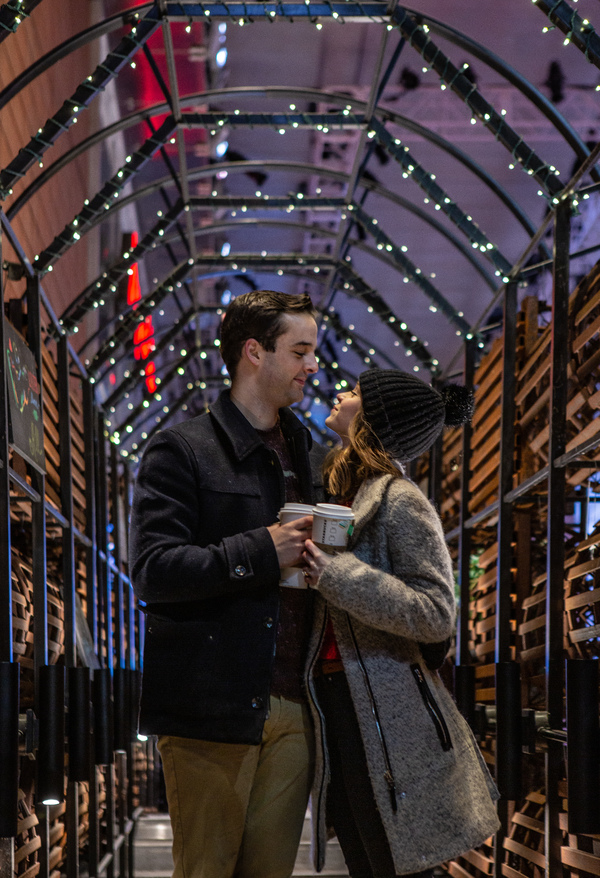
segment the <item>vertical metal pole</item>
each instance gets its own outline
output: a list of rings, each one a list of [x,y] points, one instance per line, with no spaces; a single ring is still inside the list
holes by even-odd
[[[468,422],[462,426],[459,530],[458,563],[458,573],[460,594],[457,627],[455,680],[455,695],[460,711],[472,727],[474,725],[475,701],[475,669],[471,662],[469,643],[471,530],[465,526],[469,513],[470,491],[469,487],[471,454],[472,424]],[[465,342],[464,355],[464,386],[472,390],[474,381],[475,359],[474,340],[468,338]]]
[[[114,657],[112,627],[112,578],[108,563],[108,498],[106,440],[103,412],[98,411],[97,416],[97,495],[97,537],[99,554],[98,573],[98,586],[104,611],[104,634],[106,653],[105,658],[107,667],[113,670],[114,666]]]
[[[71,416],[68,345],[66,335],[59,339],[57,347],[59,438],[61,511],[68,524],[63,527],[62,553],[63,567],[63,579],[65,614],[65,664],[68,669],[77,665],[76,647],[76,633],[75,562],[75,553],[73,527],[72,456],[71,441]]]
[[[513,281],[505,287],[504,310],[503,364],[501,405],[498,525],[497,529],[498,541],[496,607],[496,635],[495,648],[497,727],[500,740],[514,740],[514,735],[508,735],[514,724],[511,717],[500,713],[499,707],[506,709],[507,699],[499,700],[499,685],[509,669],[503,666],[511,660],[511,628],[510,624],[512,577],[511,571],[513,526],[512,517],[512,504],[505,500],[506,494],[512,489],[514,468],[515,377],[516,361],[516,322],[517,284]],[[494,848],[494,875],[498,878],[502,875],[503,840],[509,829],[508,799],[502,798],[498,804],[498,814],[502,825],[496,836]],[[505,767],[501,755],[496,753],[496,777],[498,782]]]
[[[73,523],[72,459],[71,436],[71,411],[68,344],[66,336],[61,336],[57,345],[60,478],[61,511],[68,523],[63,528],[62,542],[65,621],[65,664],[68,669],[77,667],[75,555]],[[79,783],[69,778],[67,789],[66,814],[67,836],[67,860],[66,869],[68,878],[78,878],[79,871],[78,818],[79,801]]]
[[[460,596],[460,603],[457,634],[457,664],[466,665],[470,663],[469,634],[471,531],[465,527],[465,523],[469,516],[470,489],[469,490],[472,429],[471,423],[467,422],[462,426],[461,465],[459,539],[459,552],[458,565]],[[474,347],[472,339],[465,342],[464,379],[465,387],[472,389],[474,378]]]
[[[503,371],[502,376],[500,457],[499,478],[499,512],[497,532],[498,540],[495,663],[509,661],[511,657],[511,627],[510,623],[512,580],[511,570],[513,529],[512,514],[512,504],[504,499],[513,486],[514,461],[515,384],[516,352],[516,313],[517,291],[516,283],[512,282],[505,287],[504,319]]]
[[[5,350],[3,273],[0,268],[0,345],[0,469],[0,607],[5,607],[0,613],[0,661],[12,662],[13,658],[11,564],[10,546],[11,542],[10,509],[8,430],[8,406]],[[2,228],[0,224],[0,267],[2,263]]]
[[[104,610],[103,631],[105,646],[105,665],[113,674],[114,668],[114,660],[112,626],[112,576],[108,564],[108,537],[107,530],[108,518],[107,495],[107,462],[104,417],[102,411],[96,410],[95,417],[97,441],[96,466],[96,514],[98,557],[98,584],[99,606]],[[113,878],[115,871],[114,856],[115,852],[115,775],[112,766],[108,766],[106,772],[106,809],[105,813],[106,831],[106,853],[112,856],[106,870],[107,878]]]
[[[135,629],[136,615],[136,604],[131,583],[127,581],[126,590],[126,666],[132,670],[137,668],[136,637]],[[129,467],[125,464],[123,472],[124,483],[123,500],[123,514],[125,525],[125,557],[129,559],[129,534],[131,473]],[[128,562],[125,569],[129,570]]]
[[[554,242],[554,270],[551,351],[549,430],[549,449],[547,549],[546,642],[545,660],[547,711],[550,728],[561,728],[563,721],[563,698],[564,684],[563,661],[564,559],[564,529],[566,476],[564,468],[555,466],[554,461],[565,452],[567,391],[570,218],[570,204],[568,200],[560,204],[556,210]],[[561,852],[562,836],[559,820],[561,805],[559,786],[563,764],[563,748],[561,743],[549,741],[546,756],[546,785],[545,836],[546,870],[547,878],[558,878],[562,875]]]
[[[123,683],[128,677],[128,671],[125,666],[125,627],[124,594],[121,564],[119,460],[117,445],[110,443],[110,512],[114,550],[113,557],[116,568],[113,588],[115,607],[114,613],[115,619],[114,629],[115,633],[115,665]],[[124,836],[127,818],[128,788],[132,786],[129,774],[131,763],[131,750],[129,717],[131,713],[130,700],[131,695],[130,686],[125,686],[124,716],[120,716],[120,723],[125,725],[126,734],[124,742],[125,750],[118,755],[117,762],[118,803],[117,814],[119,833]],[[126,876],[129,859],[128,846],[128,838],[124,837],[119,851],[119,876]]]
[[[115,657],[116,667],[125,668],[125,619],[124,596],[121,563],[120,504],[119,463],[117,446],[111,442],[110,451],[111,474],[110,483],[111,501],[110,506],[113,529],[114,561],[118,572],[115,575]]]
[[[32,501],[32,535],[33,553],[32,557],[33,577],[34,629],[34,662],[36,674],[36,690],[37,688],[37,674],[40,666],[48,663],[47,599],[46,580],[46,526],[45,503],[45,477],[32,467],[31,473],[32,485],[40,496],[40,501]],[[40,413],[43,419],[43,394],[41,344],[40,293],[38,277],[27,279],[28,341],[36,362],[40,384]]]
[[[1,269],[2,261],[2,227],[0,223],[0,662],[8,664],[2,672],[8,679],[19,673],[13,658],[11,563],[11,549],[8,438],[8,408],[5,353],[3,273]],[[2,837],[0,841],[0,874],[12,876],[15,870],[14,855],[15,846],[13,837]],[[16,737],[13,742],[5,740],[0,746],[16,748]],[[15,822],[17,811],[17,801],[14,805]],[[7,778],[4,783],[11,784]],[[3,720],[8,723],[8,716]],[[9,662],[12,670],[8,670]]]
[[[90,380],[84,379],[82,383],[82,393],[84,436],[85,496],[86,523],[85,531],[90,543],[85,550],[87,614],[88,626],[91,634],[95,652],[100,656],[99,641],[97,570],[96,491],[96,422],[94,388]],[[90,770],[89,801],[89,858],[88,867],[90,878],[97,876],[100,857],[100,828],[98,814],[99,788],[98,768],[92,755]]]
[[[442,473],[443,463],[442,459],[443,451],[443,441],[441,435],[436,441],[430,450],[429,455],[429,471],[430,475],[429,482],[429,499],[439,512],[441,504],[441,495]]]
[[[32,558],[34,645],[34,709],[39,716],[39,677],[40,667],[48,664],[48,627],[46,569],[46,525],[45,502],[45,476],[32,467],[31,472],[32,487],[38,492],[40,500],[32,501]],[[40,415],[43,421],[43,394],[41,343],[40,290],[39,278],[36,276],[27,278],[28,342],[36,362],[40,387]],[[49,817],[48,806],[36,805],[36,812],[39,822],[39,834],[42,842],[40,850],[40,878],[46,878],[49,874]]]
[[[96,493],[95,489],[96,473],[95,469],[96,451],[95,411],[94,402],[94,389],[89,380],[84,380],[82,386],[84,435],[85,493],[86,523],[86,535],[92,545],[86,546],[86,579],[87,601],[87,620],[96,653],[99,655],[98,615],[97,571]]]

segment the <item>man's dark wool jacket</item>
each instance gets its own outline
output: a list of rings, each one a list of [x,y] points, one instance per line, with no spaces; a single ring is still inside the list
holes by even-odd
[[[140,723],[140,732],[239,743],[259,744],[269,705],[269,691],[278,619],[280,570],[274,545],[266,527],[274,523],[285,498],[283,473],[277,455],[268,449],[225,391],[208,412],[156,435],[150,442],[141,463],[132,504],[130,543],[130,570],[135,595],[145,604],[146,624]],[[313,445],[309,432],[289,409],[280,410],[280,423],[289,445],[304,502],[314,503],[322,499],[321,465],[325,449]]]

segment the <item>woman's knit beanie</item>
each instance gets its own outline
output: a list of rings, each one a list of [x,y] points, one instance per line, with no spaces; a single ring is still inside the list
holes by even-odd
[[[384,448],[392,457],[401,461],[408,461],[418,457],[432,446],[445,426],[457,426],[471,419],[473,412],[473,393],[465,387],[449,384],[439,391],[414,375],[397,370],[385,370],[374,368],[360,374],[358,381],[362,398],[363,411],[366,420]]]

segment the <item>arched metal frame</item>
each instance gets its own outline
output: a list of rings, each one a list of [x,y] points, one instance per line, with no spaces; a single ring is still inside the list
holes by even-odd
[[[463,501],[463,517],[456,533],[448,534],[449,541],[459,537],[461,620],[456,656],[459,668],[468,663],[469,537],[477,525],[498,519],[498,625],[495,658],[499,675],[503,666],[510,664],[511,631],[509,605],[511,600],[511,515],[515,502],[529,496],[534,488],[547,481],[549,504],[548,505],[546,602],[546,689],[548,710],[543,737],[546,750],[545,866],[549,878],[559,878],[564,873],[562,859],[561,793],[558,793],[563,747],[566,736],[563,728],[563,676],[561,666],[563,633],[562,603],[564,574],[565,469],[598,444],[598,436],[566,452],[567,371],[568,371],[567,306],[569,288],[569,215],[572,203],[585,193],[596,191],[598,182],[584,190],[577,187],[585,170],[596,180],[598,147],[591,156],[565,127],[561,132],[583,166],[564,188],[554,182],[551,173],[531,155],[522,156],[526,167],[542,180],[551,208],[544,223],[535,233],[529,228],[530,241],[518,260],[506,270],[507,284],[499,284],[485,306],[484,315],[494,303],[504,298],[504,325],[505,325],[503,368],[505,378],[502,389],[502,435],[499,496],[495,503],[465,521],[469,498],[469,432],[463,434],[463,475],[460,495]],[[354,191],[374,192],[425,222],[465,257],[465,264],[474,269],[479,265],[482,278],[490,288],[495,284],[459,237],[399,196],[362,179],[358,162],[350,175],[339,175],[339,181],[353,194],[340,205],[327,205],[345,213],[347,223],[340,233],[318,227],[309,227],[322,240],[336,240],[335,254],[307,254],[299,251],[264,256],[254,253],[237,253],[229,257],[198,255],[194,242],[203,235],[214,235],[221,231],[245,228],[244,219],[236,223],[213,221],[206,229],[194,229],[193,212],[212,206],[219,208],[240,203],[222,196],[214,199],[191,198],[187,184],[195,177],[186,175],[184,182],[173,176],[153,183],[125,198],[112,199],[103,216],[112,217],[125,204],[142,202],[154,193],[180,184],[175,201],[166,208],[163,216],[128,257],[151,251],[155,237],[165,240],[160,245],[170,253],[173,265],[168,275],[135,311],[117,315],[115,331],[108,322],[103,323],[97,336],[90,337],[91,363],[100,379],[105,358],[148,308],[157,307],[160,297],[175,296],[178,282],[184,287],[187,283],[191,307],[181,313],[180,322],[157,340],[166,350],[207,306],[198,301],[198,281],[233,276],[246,276],[267,269],[306,276],[307,267],[318,268],[323,286],[327,286],[332,295],[347,295],[359,299],[396,333],[398,342],[416,344],[401,319],[344,257],[349,249],[392,264],[400,272],[415,271],[406,262],[397,267],[394,242],[372,228],[374,217],[367,214],[363,201],[354,198]],[[138,453],[151,436],[183,408],[201,404],[198,398],[225,380],[219,375],[194,375],[185,388],[176,387],[177,393],[166,413],[158,404],[156,394],[138,394],[130,414],[123,418],[119,403],[138,384],[140,378],[132,374],[107,399],[89,435],[86,464],[90,466],[90,483],[99,491],[90,506],[89,530],[82,534],[73,525],[68,496],[60,510],[45,500],[43,477],[30,484],[6,465],[1,467],[0,524],[5,548],[10,545],[9,480],[34,504],[32,529],[35,535],[42,535],[46,513],[65,529],[65,604],[71,629],[74,627],[73,539],[87,547],[93,557],[91,568],[98,560],[99,570],[97,587],[95,574],[90,576],[90,589],[99,588],[107,607],[111,607],[111,575],[117,580],[114,593],[123,609],[123,592],[130,582],[121,570],[113,565],[107,547],[107,483],[104,481],[107,461],[102,436],[108,436],[106,418],[110,419],[114,406],[115,422],[112,426],[113,438],[122,433],[135,436],[142,431],[135,447]],[[554,334],[549,392],[552,395],[548,465],[516,488],[513,487],[513,439],[514,387],[511,382],[516,346],[516,284],[538,265],[525,268],[525,261],[538,250],[547,223],[555,221],[554,290],[553,291]],[[9,218],[0,214],[2,232],[11,241],[27,277],[28,314],[30,315],[32,346],[40,361],[40,306],[46,306],[50,324],[48,330],[58,339],[59,369],[62,383],[61,422],[61,468],[64,461],[65,483],[70,482],[67,468],[70,419],[68,406],[69,368],[74,368],[85,380],[85,404],[88,413],[93,410],[93,384],[88,380],[90,374],[83,366],[66,333],[69,320],[80,320],[85,313],[79,314],[93,292],[91,287],[74,293],[75,299],[63,315],[63,323],[54,317],[37,274],[32,268],[9,224]],[[174,16],[204,15],[208,11],[213,16],[286,16],[287,14],[312,19],[315,16],[332,17],[350,14],[358,18],[371,15],[378,23],[388,24],[386,3],[160,4],[163,12]],[[446,63],[448,59],[433,47],[424,26],[446,38],[452,30],[398,6],[394,11],[394,21],[446,80],[448,89],[454,88],[473,111],[482,112],[484,120],[492,123],[512,152],[519,152],[514,141],[511,149],[512,130],[501,130],[502,120],[490,113],[490,120],[485,120],[486,107],[468,87],[459,71]],[[568,35],[597,67],[600,59],[598,39],[591,26],[585,25],[564,0],[537,0],[537,7]],[[47,649],[43,550],[36,545],[33,558],[36,613],[43,624],[36,625],[36,664]],[[373,129],[380,143],[393,153],[401,145],[391,141],[387,125],[397,121],[384,111],[377,112],[377,83],[372,91],[371,100],[359,108],[367,118],[362,135]],[[5,612],[0,618],[2,657],[10,662],[10,553],[1,552],[3,568],[0,576],[0,592]],[[322,332],[325,340],[346,338],[353,334],[360,355],[366,359],[371,353],[365,339],[347,327],[335,311],[323,314],[323,322],[330,326]],[[177,382],[178,370],[200,358],[204,349],[194,332],[186,336],[186,354],[181,352],[166,366],[165,385]],[[105,614],[108,668],[112,667],[113,649],[119,665],[115,670],[134,670],[132,656],[124,653],[117,625],[117,641],[113,644],[110,613]],[[477,332],[482,327],[483,316],[465,333],[465,381],[472,382]],[[19,26],[16,5],[8,4],[0,8],[0,42]],[[336,362],[323,356],[324,372],[341,386],[354,377]],[[118,521],[117,451],[115,442],[111,454],[113,521]],[[80,36],[80,44],[117,29],[122,19],[115,19]],[[502,754],[507,717],[498,699],[496,753]],[[148,14],[146,34],[163,24],[153,4],[144,4],[135,11]],[[110,282],[106,290],[99,279],[102,293],[112,292],[109,287],[123,277],[124,263],[106,267]],[[503,874],[502,837],[498,837],[494,863],[488,863],[497,878]],[[263,224],[305,232],[308,225],[280,220],[261,220]],[[140,153],[138,168],[148,159],[148,151],[161,149],[162,141],[153,129],[146,153]],[[177,94],[173,102],[176,135],[181,140],[181,102]],[[122,123],[91,137],[83,149],[107,139]],[[74,665],[74,630],[69,630],[66,664]],[[455,32],[454,41],[477,57],[479,49]],[[286,169],[305,174],[314,173],[314,166],[280,163]],[[282,197],[281,203],[299,209],[302,200],[316,210],[317,206],[306,199]],[[94,618],[94,596],[91,595],[91,628],[97,649],[99,620]],[[77,814],[77,787],[70,783],[70,818]],[[126,36],[119,51],[139,52],[140,44]],[[24,0],[20,3],[20,13],[31,14],[39,0]],[[2,180],[6,189],[13,171],[28,164],[24,155]],[[508,801],[499,802],[504,831],[508,825]],[[373,240],[368,245],[351,231],[361,226]],[[109,79],[119,72],[115,53],[105,74]],[[241,163],[236,170],[242,173],[250,168],[266,167],[264,162]],[[57,119],[67,127],[74,107],[62,109],[63,115]],[[414,351],[424,363],[430,355],[425,346]],[[57,163],[53,172],[67,168],[78,147],[63,164]],[[90,814],[97,803],[93,785],[90,786]],[[116,815],[108,810],[106,824],[113,830]],[[512,215],[523,228],[527,225],[517,208]],[[430,187],[433,181],[424,169],[421,182]],[[8,461],[5,431],[2,433],[3,458]],[[51,123],[47,143],[59,135]],[[71,828],[69,845],[76,839],[76,819]],[[116,847],[106,854],[113,869]],[[81,96],[93,99],[89,86],[84,86]],[[55,63],[48,55],[37,70]],[[72,874],[77,874],[77,855],[71,861]],[[131,875],[121,858],[120,874]],[[100,75],[92,80],[94,88],[104,81]],[[300,412],[310,424],[310,408]],[[120,348],[123,360],[130,355],[124,345]],[[212,176],[215,167],[203,171],[204,176]],[[6,424],[5,411],[0,421],[2,432]],[[43,861],[42,874],[47,878],[47,862]],[[107,789],[107,801],[112,802],[112,788]],[[67,53],[66,43],[59,53],[62,58]],[[359,109],[358,102],[350,102],[355,113]],[[173,232],[182,218],[186,225]],[[0,841],[4,855],[10,848]],[[540,110],[545,102],[532,101]],[[187,256],[182,262],[180,258],[182,248]],[[520,727],[521,713],[517,712],[517,723]],[[308,392],[312,397],[317,391],[313,387]],[[483,52],[495,64],[497,59]],[[98,452],[98,461],[94,462],[94,451]],[[94,516],[98,508],[98,528]],[[518,766],[518,753],[512,764]],[[569,833],[572,809],[569,809]],[[30,189],[31,198],[38,190]],[[106,774],[112,783],[112,772]]]
[[[352,195],[358,185],[365,195],[371,191],[418,217],[449,242],[493,289],[495,282],[480,263],[481,255],[495,265],[495,275],[507,281],[512,267],[458,205],[435,183],[435,176],[420,166],[399,140],[390,134],[389,124],[410,130],[451,155],[488,187],[532,238],[535,228],[515,202],[488,173],[454,145],[413,120],[376,104],[379,92],[373,91],[369,102],[309,89],[270,88],[216,89],[202,94],[202,100],[249,100],[256,94],[315,101],[344,109],[337,113],[246,113],[190,114],[181,110],[201,97],[197,95],[180,96],[178,92],[171,58],[168,84],[160,82],[168,100],[125,118],[93,134],[47,168],[8,209],[11,219],[54,176],[87,150],[106,141],[111,136],[145,120],[151,126],[150,136],[66,227],[36,258],[34,265],[43,274],[88,231],[112,216],[120,207],[140,201],[158,188],[166,190],[175,184],[179,196],[138,245],[100,279],[75,296],[60,322],[71,333],[90,308],[99,308],[127,272],[127,259],[136,261],[159,246],[173,248],[182,242],[191,263],[196,262],[192,210],[247,209],[285,209],[338,210],[347,230],[338,232],[335,252],[364,251],[385,261],[422,291],[459,329],[458,333],[467,338],[477,334],[381,229]],[[480,44],[433,18],[398,5],[389,17],[382,2],[337,4],[328,2],[313,4],[270,4],[146,3],[113,16],[74,36],[36,62],[0,93],[0,107],[69,53],[127,25],[131,30],[111,53],[0,175],[0,189],[8,195],[12,179],[23,174],[71,124],[78,114],[141,48],[147,52],[146,40],[162,25],[164,38],[170,41],[168,21],[190,20],[299,17],[315,22],[320,18],[370,19],[397,31],[416,49],[448,85],[545,190],[547,199],[559,200],[561,187],[554,173],[515,132],[433,42],[429,33],[437,34],[485,63],[525,95],[562,135],[580,161],[590,153],[568,123],[543,95],[508,65]],[[215,166],[188,173],[182,149],[182,128],[255,125],[275,127],[321,127],[331,125],[356,127],[385,149],[467,239],[467,244],[408,200],[361,177],[353,180],[346,175],[339,175],[350,195],[328,203],[283,197],[268,204],[262,199],[190,198],[189,182],[215,174]],[[125,183],[134,180],[143,167],[175,135],[179,142],[180,174],[171,169],[171,177],[144,187],[131,196],[119,197]],[[197,276],[190,279],[175,267],[176,283],[184,283],[198,313]],[[203,235],[244,228],[242,219],[232,223],[213,222],[202,230]],[[342,261],[330,269],[328,301],[332,302],[341,279]],[[91,361],[93,368],[124,334],[118,331],[101,345]],[[355,223],[375,241],[375,250],[348,233]],[[231,169],[243,173],[253,166],[273,170],[276,162],[243,163]],[[301,224],[260,220],[260,224],[308,230]],[[315,224],[309,229],[313,236],[328,238],[332,235]],[[585,41],[587,57],[594,61],[594,39]],[[159,129],[154,131],[150,119],[167,113]],[[232,266],[242,261],[234,252],[224,261]],[[312,175],[316,168],[298,164],[297,171]],[[179,236],[165,234],[176,223]],[[157,290],[147,295],[148,302],[157,300]],[[292,163],[282,163],[282,170],[292,171]],[[393,319],[401,322],[401,314],[390,314]],[[131,326],[126,317],[119,328]]]

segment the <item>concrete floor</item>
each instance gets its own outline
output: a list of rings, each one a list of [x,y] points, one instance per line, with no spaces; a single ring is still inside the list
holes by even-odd
[[[142,815],[135,830],[134,841],[134,878],[169,878],[172,870],[172,858],[171,854],[172,834],[168,815],[151,813]],[[309,878],[316,875],[310,861],[310,819],[307,815],[293,874],[294,878]],[[319,875],[325,878],[343,878],[348,874],[338,842],[334,840],[328,843],[325,869]]]

